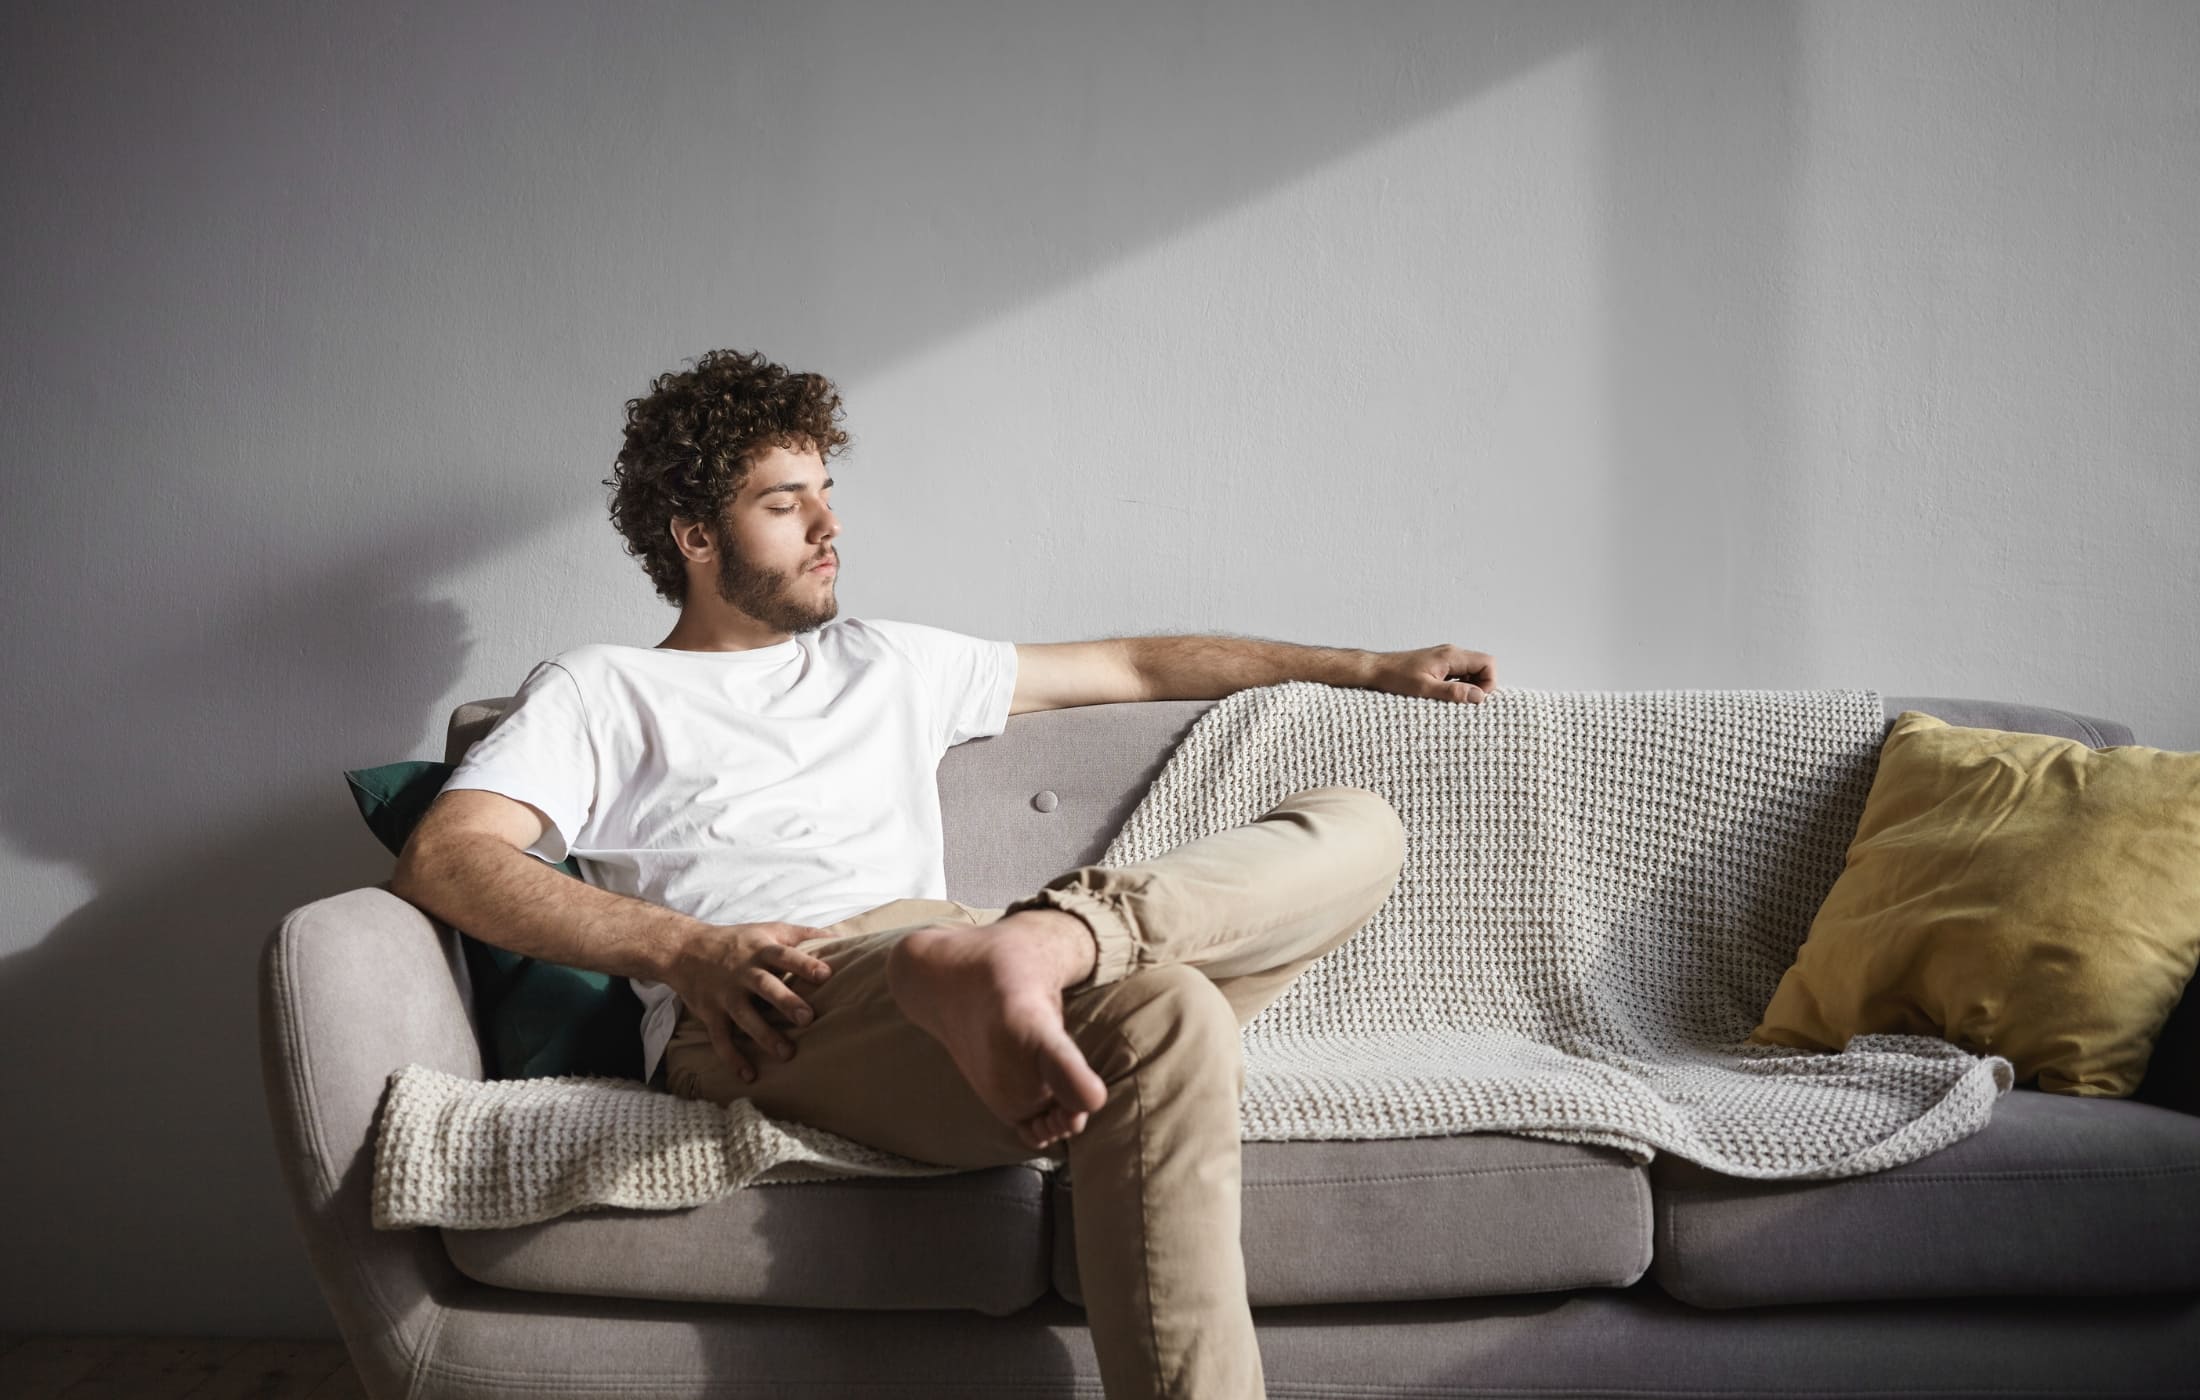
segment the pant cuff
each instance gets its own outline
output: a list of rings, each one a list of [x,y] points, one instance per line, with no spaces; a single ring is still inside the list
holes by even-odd
[[[1077,916],[1089,927],[1097,947],[1094,969],[1086,978],[1062,990],[1065,997],[1122,979],[1136,966],[1138,942],[1127,915],[1107,899],[1073,884],[1051,885],[1006,907],[1003,916],[1031,908],[1050,908]]]

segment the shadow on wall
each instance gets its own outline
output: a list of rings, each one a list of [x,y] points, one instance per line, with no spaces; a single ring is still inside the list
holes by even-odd
[[[467,10],[400,19],[369,9],[235,32],[182,16],[75,8],[17,21],[7,72],[25,119],[0,141],[11,183],[51,192],[0,275],[20,379],[11,402],[17,451],[68,466],[27,481],[0,533],[11,580],[75,580],[69,612],[4,618],[15,743],[0,781],[0,826],[17,851],[81,876],[84,901],[47,931],[25,930],[4,962],[8,1063],[38,1067],[15,1086],[17,1134],[42,1150],[8,1154],[0,1188],[20,1202],[17,1271],[0,1299],[22,1326],[107,1312],[143,1330],[322,1329],[300,1257],[281,1207],[258,1084],[252,971],[261,941],[286,909],[388,875],[343,791],[341,768],[438,754],[451,695],[509,693],[519,677],[477,673],[463,608],[432,596],[445,579],[601,507],[594,477],[536,465],[569,424],[615,419],[618,397],[575,385],[645,379],[671,329],[693,343],[809,344],[829,311],[836,378],[867,376],[1292,178],[1609,35],[1617,11],[1604,5],[1422,5],[1287,13],[1243,0],[1126,24],[1116,7],[968,8],[944,21],[895,7],[669,11]],[[1649,201],[1659,149],[1634,130],[1624,88],[1608,114],[1633,201]],[[1703,82],[1708,56],[1670,42],[1631,90]],[[1773,45],[1787,23],[1740,9],[1675,25]],[[1766,180],[1734,215],[1776,230],[1778,142],[1752,137]],[[720,269],[718,284],[666,292],[663,269]],[[821,207],[744,197],[757,186],[824,192]],[[510,349],[592,344],[598,358],[578,365]]]
[[[97,890],[55,927],[5,958],[5,1058],[23,1070],[10,1097],[21,1140],[39,1148],[10,1154],[0,1172],[11,1199],[38,1205],[18,1216],[18,1256],[38,1264],[17,1274],[4,1303],[27,1325],[53,1315],[41,1298],[85,1308],[102,1293],[148,1329],[219,1317],[308,1323],[322,1311],[310,1294],[281,1314],[248,1293],[218,1312],[194,1297],[225,1279],[297,1277],[303,1257],[288,1229],[258,1085],[254,959],[261,941],[287,908],[386,877],[390,865],[345,799],[337,754],[411,754],[422,719],[462,673],[466,624],[457,607],[390,587],[417,566],[446,562],[434,551],[357,562],[240,617],[218,649],[181,643],[112,658],[95,638],[54,638],[76,656],[17,676],[14,695],[45,742],[16,748],[0,795],[13,844],[88,871]],[[125,1302],[120,1276],[146,1280],[144,1297]]]

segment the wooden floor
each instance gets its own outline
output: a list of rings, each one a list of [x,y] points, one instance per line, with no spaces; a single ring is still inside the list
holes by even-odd
[[[224,1339],[0,1334],[0,1396],[8,1400],[259,1400],[366,1400],[341,1343]]]

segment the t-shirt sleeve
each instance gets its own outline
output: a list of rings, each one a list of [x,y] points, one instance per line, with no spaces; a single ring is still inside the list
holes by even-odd
[[[566,859],[574,843],[580,840],[594,804],[596,779],[595,749],[578,683],[565,667],[548,660],[531,670],[510,708],[488,734],[473,744],[442,789],[490,790],[539,808],[551,823],[528,852],[553,865]]]
[[[985,639],[933,626],[909,622],[885,622],[877,625],[906,650],[932,700],[942,750],[972,739],[998,735],[1005,730],[1018,673],[1015,643]]]

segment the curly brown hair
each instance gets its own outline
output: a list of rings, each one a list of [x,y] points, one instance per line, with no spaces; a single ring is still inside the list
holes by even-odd
[[[708,521],[717,529],[757,458],[777,445],[791,451],[817,450],[825,459],[846,449],[850,435],[838,426],[843,406],[836,386],[815,373],[793,373],[759,355],[716,349],[700,357],[689,371],[664,373],[653,381],[649,395],[627,401],[624,440],[611,477],[610,517],[629,553],[639,559],[659,594],[677,607],[685,604],[687,585],[684,557],[669,533],[673,519]]]

